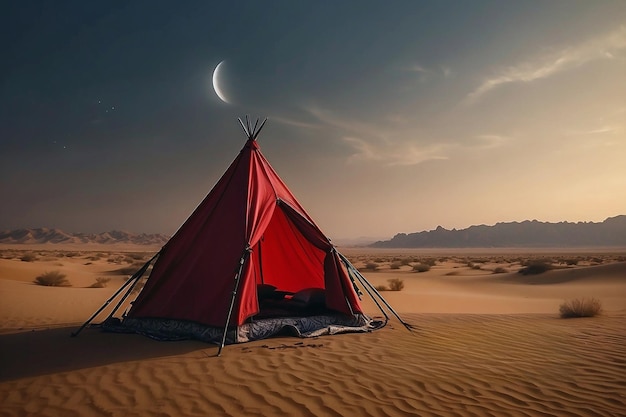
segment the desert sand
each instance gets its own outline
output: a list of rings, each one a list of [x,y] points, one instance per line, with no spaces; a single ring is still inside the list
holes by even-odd
[[[388,285],[389,279],[401,279],[405,288],[381,293],[414,329],[411,333],[393,318],[385,328],[368,334],[349,334],[307,339],[283,337],[226,347],[221,357],[216,357],[217,347],[194,341],[160,342],[137,335],[104,333],[89,327],[74,339],[68,336],[115,292],[135,267],[152,255],[141,251],[43,248],[0,248],[0,416],[473,416],[625,416],[626,404],[626,250],[570,252],[525,250],[443,251],[346,249],[342,250],[375,286]],[[602,302],[603,312],[594,318],[560,319],[558,311],[563,300],[593,296]],[[44,287],[33,284],[34,278],[45,271],[59,271],[66,274],[72,287]],[[540,275],[523,275],[516,272],[531,259],[547,262],[555,268]],[[370,315],[381,316],[375,305],[366,299],[364,306]],[[416,263],[432,263],[427,272],[412,272]],[[99,277],[108,279],[105,288],[89,288]]]

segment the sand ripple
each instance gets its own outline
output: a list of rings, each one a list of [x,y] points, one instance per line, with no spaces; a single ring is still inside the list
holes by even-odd
[[[227,347],[221,358],[214,357],[217,349],[203,345],[190,352],[157,358],[128,361],[9,380],[0,383],[0,416],[288,416],[555,416],[623,416],[626,412],[626,315],[614,315],[588,319],[562,320],[546,315],[416,315],[408,317],[419,328],[413,335],[397,326],[389,326],[381,331],[363,335],[343,335],[302,341],[290,337]],[[146,340],[142,348],[149,349],[158,342]],[[45,344],[46,332],[41,332],[41,342]],[[106,343],[108,334],[98,338]]]

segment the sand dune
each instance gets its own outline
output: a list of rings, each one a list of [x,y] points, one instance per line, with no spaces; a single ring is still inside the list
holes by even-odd
[[[570,268],[551,271],[547,274],[527,275],[515,274],[504,278],[499,276],[502,281],[512,283],[542,285],[551,285],[565,283],[583,283],[596,285],[597,284],[623,283],[626,279],[626,262],[619,262],[603,265],[590,266],[583,268]]]
[[[0,261],[0,416],[380,416],[623,416],[626,409],[626,263],[611,258],[596,266],[584,260],[577,266],[528,277],[515,272],[520,266],[513,260],[484,259],[478,268],[468,266],[467,260],[455,256],[438,263],[427,273],[413,273],[406,265],[396,271],[384,260],[379,271],[364,273],[375,285],[383,285],[391,278],[403,279],[406,288],[398,292],[389,291],[382,293],[415,329],[411,334],[393,319],[384,329],[368,334],[349,334],[308,339],[278,338],[226,347],[221,357],[216,357],[217,348],[197,341],[159,342],[137,335],[104,333],[87,327],[80,336],[72,339],[69,335],[124,282],[124,275],[106,275],[114,278],[108,288],[86,288],[98,277],[134,263],[132,257],[105,254],[98,259],[88,252],[57,260],[45,253],[35,262],[23,262],[13,254]],[[558,319],[558,307],[564,298],[591,296],[601,299],[605,312],[594,319]],[[36,274],[56,266],[67,274],[74,287],[64,288],[41,287],[31,283]],[[373,303],[365,302],[367,312],[380,315]],[[505,265],[509,273],[493,274],[494,267]]]

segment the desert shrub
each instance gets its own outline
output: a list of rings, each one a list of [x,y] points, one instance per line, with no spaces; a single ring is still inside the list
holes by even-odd
[[[394,262],[393,261],[390,265],[390,269],[396,270],[401,268],[402,264],[398,261]]]
[[[404,284],[403,280],[397,278],[393,278],[388,280],[389,285],[389,289],[392,291],[400,291],[404,288]]]
[[[379,264],[375,262],[367,262],[364,268],[365,270],[374,271],[378,270]]]
[[[509,272],[508,269],[507,269],[503,267],[496,267],[493,271],[494,274],[507,273]]]
[[[67,279],[66,280],[66,275],[58,271],[51,271],[49,272],[45,272],[41,275],[37,276],[33,282],[38,285],[47,286],[66,287],[71,285]]]
[[[561,318],[593,317],[601,313],[602,310],[600,301],[594,298],[582,298],[580,299],[575,299],[567,301],[560,305],[559,309]]]
[[[576,265],[579,263],[579,259],[564,259],[563,262],[567,265],[571,265],[569,266]]]
[[[473,264],[472,269],[477,270],[481,270],[482,268],[483,267],[479,264]]]
[[[521,269],[517,272],[523,275],[534,275],[543,273],[548,271],[552,269],[552,265],[543,261],[539,261],[535,262],[529,263],[525,267]]]
[[[419,262],[424,265],[433,266],[435,266],[437,261],[433,258],[421,258]]]
[[[520,265],[523,266],[529,266],[539,264],[545,264],[550,265],[554,263],[554,259],[548,258],[526,258],[528,259],[523,259],[520,261]]]
[[[430,270],[430,265],[421,263],[418,263],[412,267],[412,270],[415,272],[426,272]]]
[[[475,264],[476,263],[484,263],[482,264],[489,262],[489,260],[484,258],[474,258],[469,261]]]
[[[111,281],[111,278],[103,277],[98,277],[97,279],[96,277],[96,282],[89,287],[92,288],[104,288],[107,286],[106,284]]]
[[[109,259],[108,257],[107,262],[111,263],[120,264],[125,261],[125,257],[120,255],[117,255],[113,256],[109,256]]]
[[[36,259],[37,261],[37,256],[35,254],[31,253],[24,253],[20,258],[21,261],[26,262],[34,262]]]
[[[459,271],[453,271],[446,273],[445,276],[455,276],[459,275]]]
[[[379,285],[375,286],[375,288],[377,291],[387,291],[390,289],[387,286],[383,285]]]
[[[65,256],[70,258],[75,257],[81,255],[77,252],[67,252],[66,251]]]

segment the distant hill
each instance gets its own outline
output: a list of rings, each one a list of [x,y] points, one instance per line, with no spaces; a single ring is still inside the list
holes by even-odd
[[[34,229],[21,229],[4,231],[0,231],[0,244],[87,244],[91,243],[104,244],[122,244],[145,245],[163,245],[169,240],[168,236],[161,234],[135,234],[123,231],[113,231],[93,234],[79,233],[68,233],[59,229],[39,228]]]
[[[565,222],[554,223],[540,222],[536,220],[519,222],[501,223],[491,226],[479,225],[460,230],[447,230],[440,226],[433,230],[407,234],[401,232],[388,241],[378,241],[368,246],[380,248],[428,248],[515,247],[563,247],[626,246],[626,215],[619,215],[598,223],[590,222],[579,222],[575,223]]]

